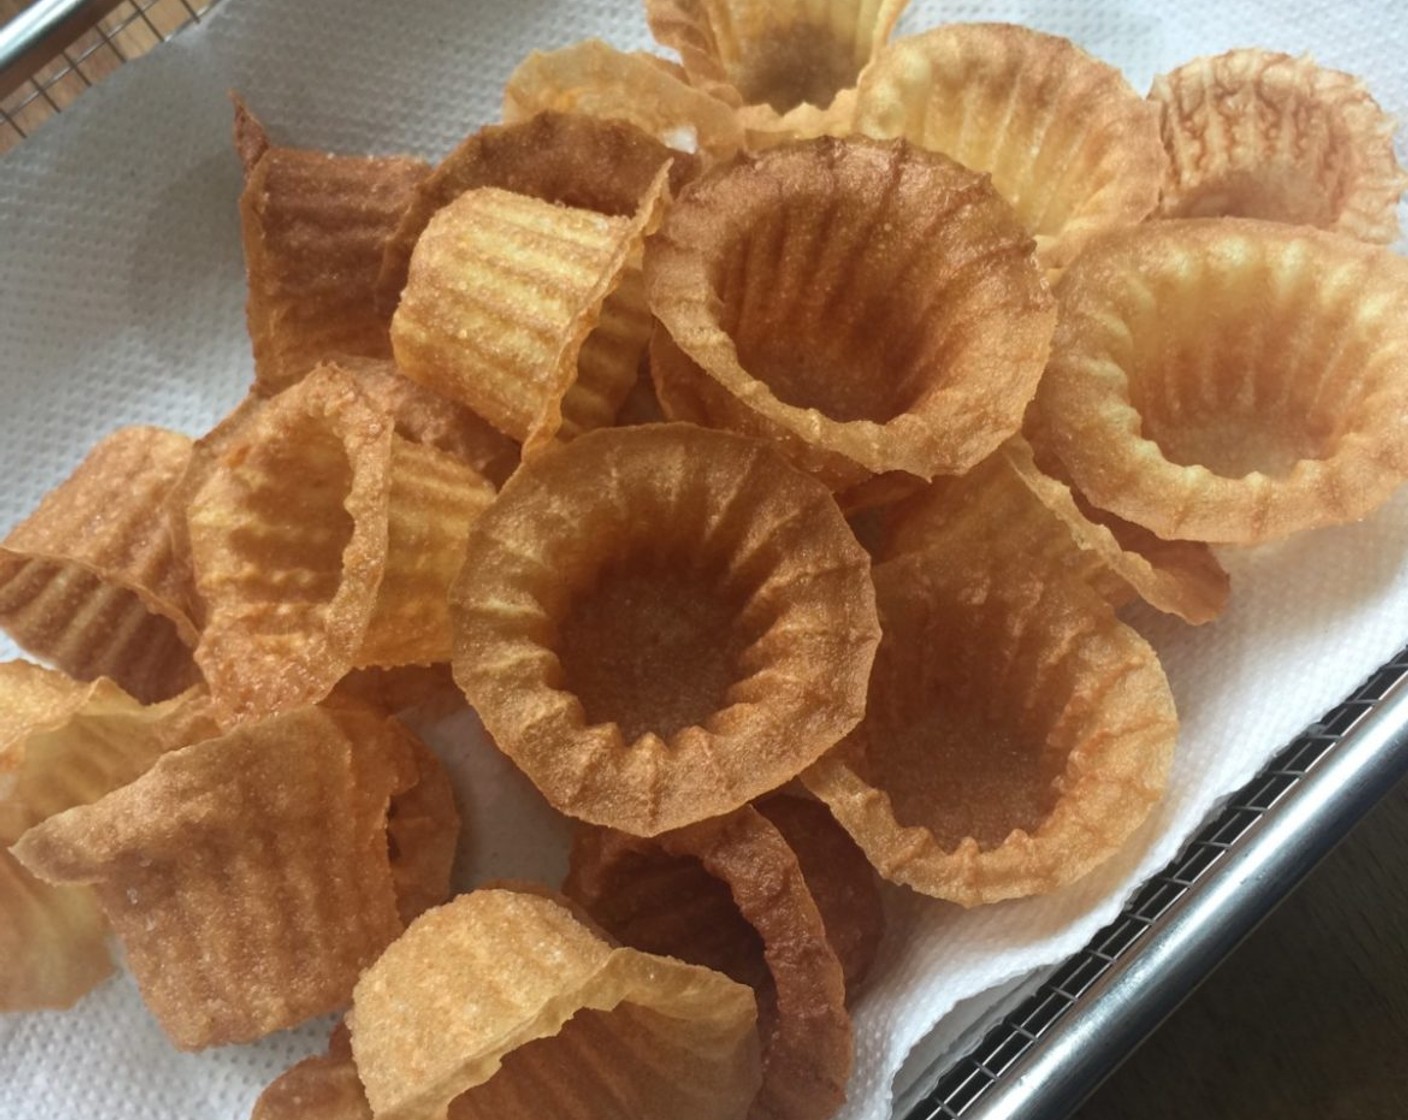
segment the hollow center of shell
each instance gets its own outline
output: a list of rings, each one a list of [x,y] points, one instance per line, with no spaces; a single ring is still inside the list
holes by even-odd
[[[890,795],[897,821],[903,826],[926,828],[944,850],[954,850],[965,837],[973,837],[984,851],[1000,846],[1015,828],[1033,833],[1049,814],[1057,799],[1056,780],[1065,768],[1065,757],[1048,750],[1040,737],[1025,733],[977,707],[971,699],[939,694],[904,723],[867,737],[867,762],[872,782]]]
[[[710,716],[728,707],[728,689],[744,676],[739,659],[751,640],[739,623],[742,605],[706,572],[650,560],[607,566],[591,588],[575,599],[559,626],[557,650],[564,676],[564,688],[580,700],[589,725],[616,723],[628,743],[651,731],[665,740],[687,727],[704,725]]]
[[[898,243],[892,236],[905,218],[871,212],[865,199],[842,196],[827,201],[799,191],[757,214],[731,247],[714,285],[721,302],[720,325],[734,342],[740,365],[786,406],[819,411],[833,421],[886,423],[910,409],[923,391],[946,368],[952,323],[950,313],[924,304],[924,279],[906,267],[918,249],[914,243]],[[942,297],[938,290],[926,293],[929,301]]]
[[[1314,293],[1319,283],[1311,272],[1302,277],[1288,276],[1268,262],[1249,260],[1201,276],[1199,298],[1170,298],[1151,321],[1134,323],[1129,368],[1130,402],[1139,413],[1142,436],[1155,442],[1169,461],[1185,466],[1201,466],[1217,475],[1238,480],[1253,472],[1284,478],[1299,461],[1327,458],[1334,451],[1347,401],[1356,399],[1367,354],[1357,336],[1338,316],[1317,310]]]
[[[733,79],[746,104],[767,104],[781,115],[804,103],[824,108],[830,105],[836,94],[854,84],[858,73],[853,47],[837,39],[832,29],[813,23],[798,23],[790,26],[774,28],[750,44],[748,52],[734,67]]]

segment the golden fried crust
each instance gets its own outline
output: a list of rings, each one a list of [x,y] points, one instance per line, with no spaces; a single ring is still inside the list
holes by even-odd
[[[860,716],[876,634],[868,562],[827,491],[762,445],[734,435],[675,424],[596,431],[523,466],[472,530],[464,567],[451,599],[456,625],[455,676],[497,743],[564,813],[646,836],[723,813],[786,781],[843,735]]]
[[[662,231],[647,244],[646,275],[651,308],[670,337],[652,345],[652,374],[667,414],[773,438],[788,457],[838,490],[885,471],[902,470],[923,478],[967,470],[1017,430],[1046,358],[1056,313],[1028,236],[986,178],[908,142],[825,138],[777,147],[705,174],[668,211]]]
[[[378,312],[375,297],[384,249],[429,169],[423,161],[408,158],[335,156],[328,153],[273,147],[263,153],[248,174],[240,205],[248,282],[247,323],[254,350],[256,385],[267,395],[290,385],[326,358],[338,354],[390,357],[389,312]]]
[[[808,788],[827,803],[883,876],[929,895],[969,906],[1049,892],[1080,878],[1116,852],[1148,815],[1164,790],[1178,727],[1172,697],[1155,653],[1093,590],[1075,579],[994,566],[982,555],[938,566],[914,556],[877,566],[875,577],[885,636],[876,660],[866,720],[845,742],[802,776]]]
[[[801,1120],[831,1116],[844,1101],[853,1050],[843,971],[798,859],[776,826],[749,806],[729,815],[647,841],[603,830],[582,830],[574,843],[571,872],[564,887],[613,937],[642,950],[716,968],[758,992],[763,1083],[749,1117]]]
[[[1348,74],[1318,67],[1311,60],[1263,50],[1245,49],[1195,60],[1155,80],[1149,98],[1161,111],[1161,135],[1171,160],[1158,211],[1161,218],[1239,216],[1328,229],[1367,241],[1388,244],[1399,235],[1397,208],[1408,179],[1396,159],[1393,146],[1394,123],[1359,80]]]
[[[754,999],[749,989],[707,969],[612,946],[551,895],[498,888],[477,890],[424,915],[361,977],[349,1021],[356,1067],[379,1120],[430,1120],[448,1115],[458,1120],[528,1120],[533,1117],[586,1120],[608,1115],[710,1120],[742,1120],[759,1083]]]
[[[1068,264],[1094,234],[1139,222],[1154,209],[1167,162],[1159,140],[1157,111],[1134,91],[1119,72],[1063,38],[1008,24],[951,24],[898,40],[881,53],[863,77],[856,96],[855,131],[880,138],[903,137],[922,147],[942,152],[976,171],[990,173],[996,190],[1012,204],[1026,229],[1037,239],[1037,255],[1045,267],[1056,271]]]
[[[1057,288],[1062,318],[1038,401],[1050,448],[1089,502],[1166,538],[1249,544],[1365,516],[1408,476],[1408,438],[1399,419],[1408,403],[1408,262],[1384,249],[1308,228],[1242,219],[1206,219],[1150,223],[1103,240],[1083,255]]]
[[[387,850],[386,817],[389,800],[416,780],[412,757],[379,736],[346,733],[353,716],[304,708],[165,755],[140,778],[90,805],[70,809],[29,830],[12,850],[31,871],[51,882],[92,884],[150,1009],[177,1047],[190,1049],[254,1039],[346,1005],[358,976],[401,931]]]
[[[45,497],[38,508],[0,543],[0,623],[24,649],[53,662],[70,675],[86,681],[107,675],[143,702],[169,699],[197,682],[200,676],[192,657],[197,631],[187,608],[192,588],[188,566],[172,547],[165,501],[185,471],[193,447],[189,437],[149,426],[119,429],[97,444],[71,476]]]
[[[1029,444],[1015,436],[987,460],[959,479],[942,479],[886,511],[873,553],[882,560],[910,554],[929,554],[937,564],[944,554],[986,549],[997,564],[1017,559],[1018,563],[1089,583],[1117,608],[1137,597],[1197,625],[1217,618],[1227,603],[1230,580],[1205,543],[1164,540],[1090,505],[1066,483],[1039,467]],[[1034,410],[1028,411],[1027,428],[1032,427]]]
[[[385,248],[378,283],[378,303],[388,316],[394,311],[405,284],[414,245],[434,214],[466,191],[492,186],[548,202],[622,218],[635,214],[661,166],[670,162],[670,189],[676,195],[698,172],[698,157],[671,149],[628,122],[547,110],[514,124],[487,126],[467,138],[416,187],[411,203]]]

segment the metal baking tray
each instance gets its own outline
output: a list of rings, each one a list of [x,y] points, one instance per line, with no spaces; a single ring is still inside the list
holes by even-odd
[[[1406,647],[1341,704],[1287,745],[1256,778],[1227,799],[1175,859],[1139,889],[1119,916],[1067,961],[991,995],[966,1028],[896,1094],[895,1120],[1033,1120],[1066,1117],[1119,1065],[1408,771],[1408,651]],[[100,78],[89,64],[99,52],[110,52],[120,64],[196,22],[220,0],[40,0],[0,29],[0,109],[1,151],[17,142]]]

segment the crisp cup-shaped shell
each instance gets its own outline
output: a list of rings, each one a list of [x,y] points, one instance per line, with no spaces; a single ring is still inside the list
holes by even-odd
[[[470,135],[419,184],[410,205],[384,251],[379,287],[384,308],[393,311],[405,286],[414,247],[435,213],[469,190],[494,187],[549,202],[617,217],[634,216],[660,168],[669,162],[671,191],[677,194],[698,171],[698,158],[675,150],[630,123],[575,113],[545,110],[512,124],[487,126]]]
[[[1038,400],[1049,446],[1089,502],[1166,538],[1250,544],[1363,516],[1380,504],[1408,474],[1408,433],[1400,421],[1408,402],[1408,262],[1386,250],[1315,230],[1241,219],[1154,222],[1101,240],[1071,268],[1057,289],[1062,319]]]
[[[788,780],[842,737],[860,717],[877,634],[867,560],[825,488],[795,470],[764,445],[729,434],[672,423],[590,433],[520,469],[471,531],[463,572],[452,593],[456,678],[497,743],[557,807],[570,815],[639,835],[651,835],[727,812]]]
[[[177,1047],[187,1049],[250,1040],[346,1005],[357,977],[401,931],[387,853],[386,818],[389,799],[415,779],[410,754],[388,754],[384,737],[346,733],[350,716],[304,708],[165,755],[142,777],[95,803],[63,812],[27,832],[12,851],[32,872],[54,883],[92,883],[150,1009]]]
[[[665,60],[649,54],[622,52],[599,40],[589,39],[559,50],[532,53],[514,70],[505,87],[503,117],[508,124],[524,121],[543,111],[580,114],[628,123],[670,147],[718,158],[731,155],[744,145],[743,128],[731,106],[690,85],[683,72]]]
[[[0,663],[0,915],[0,1011],[67,1007],[112,972],[106,942],[107,927],[92,891],[85,887],[56,887],[37,881],[4,850],[32,826],[71,807],[91,803],[142,775],[163,753],[219,733],[208,713],[208,698],[193,689],[175,700],[145,708],[106,678],[87,684],[25,662]]]
[[[749,1116],[823,1120],[842,1106],[853,1057],[851,1022],[846,1012],[844,973],[797,857],[777,828],[754,808],[746,806],[731,815],[647,840],[604,830],[582,830],[573,846],[571,871],[563,889],[614,937],[636,948],[716,969],[756,989],[764,1081]]]
[[[170,701],[145,707],[104,677],[92,683],[78,683],[55,671],[22,662],[0,662],[0,704],[10,715],[0,719],[0,845],[14,842],[27,828],[71,807],[91,803],[139,777],[164,753],[219,734],[204,689],[193,689]]]
[[[728,103],[745,107],[739,116],[750,130],[769,132],[807,132],[814,136],[827,131],[824,111],[847,99],[860,74],[887,39],[909,0],[709,0],[646,0],[646,14],[657,41],[679,51],[690,82]]]
[[[348,376],[326,366],[266,404],[227,442],[186,512],[197,587],[206,615],[196,657],[227,720],[256,717],[320,700],[353,665],[364,638],[386,564],[392,423],[372,409]]]
[[[1390,243],[1399,235],[1397,207],[1408,181],[1393,152],[1394,122],[1353,75],[1318,67],[1311,60],[1263,50],[1244,49],[1194,60],[1155,80],[1149,98],[1160,108],[1162,139],[1171,159],[1158,211],[1161,218],[1236,216],[1320,227],[1371,242]]]
[[[1136,597],[1198,625],[1220,615],[1229,594],[1229,579],[1206,545],[1189,541],[1164,542],[1085,503],[1063,483],[1040,470],[1028,443],[1016,436],[983,463],[960,479],[943,479],[889,511],[880,556],[885,559],[911,554],[930,554],[934,563],[981,548],[999,562],[1006,557],[1021,557],[1019,562],[1090,583],[1116,608]]]
[[[579,354],[601,315],[604,301],[620,284],[635,251],[655,220],[667,172],[662,166],[634,217],[620,218],[564,207],[490,187],[465,192],[435,213],[416,245],[407,283],[391,327],[397,362],[407,376],[469,406],[514,439],[547,443],[564,427],[564,435],[575,434],[571,404],[564,401],[580,375],[600,367],[578,368]],[[613,376],[621,384],[615,395],[617,406],[628,391],[638,355]],[[603,417],[582,417],[587,425]]]
[[[449,1114],[460,1120],[514,1120],[538,1117],[584,1120],[605,1116],[671,1117],[680,1120],[742,1120],[759,1083],[754,1001],[749,989],[707,969],[610,945],[555,899],[506,889],[486,889],[466,895],[424,915],[361,977],[348,1018],[357,1069],[377,1120],[439,1120]]]
[[[468,138],[422,183],[383,259],[381,287],[392,309],[405,286],[414,247],[435,213],[469,190],[496,187],[549,202],[623,218],[633,217],[655,189],[660,170],[668,164],[671,188],[677,192],[697,171],[697,158],[674,151],[625,121],[546,111],[517,124],[487,127]],[[584,341],[577,357],[578,374],[562,406],[569,433],[611,424],[629,392],[649,338],[652,320],[647,307],[638,260],[634,252],[620,281],[602,305],[599,320]]]
[[[99,442],[69,478],[45,497],[38,508],[0,543],[0,623],[20,646],[84,681],[107,675],[143,702],[168,699],[200,680],[191,652],[198,634],[186,609],[191,577],[172,550],[164,501],[184,471],[193,447],[188,437],[155,427],[121,428]]]
[[[352,157],[282,148],[268,148],[249,171],[240,204],[248,284],[247,321],[254,352],[257,387],[265,394],[284,389],[332,354],[390,357],[389,312],[378,311],[375,298],[384,249],[430,167],[420,160],[395,157]]]
[[[877,566],[875,577],[885,635],[875,666],[866,720],[846,742],[803,775],[804,783],[827,803],[885,877],[931,896],[968,906],[1051,891],[1077,879],[1113,854],[1148,815],[1164,789],[1178,727],[1171,695],[1154,651],[1086,584],[1009,564],[994,574],[987,563],[936,567],[920,557]]]
[[[447,589],[456,572],[468,525],[493,498],[493,486],[451,455],[394,436],[391,419],[372,408],[352,378],[335,366],[325,366],[251,413],[216,441],[187,512],[187,530],[206,621],[196,653],[224,721],[255,717],[322,699],[352,667],[448,661],[451,640],[446,604]]]
[[[1094,233],[1139,222],[1156,207],[1167,161],[1159,139],[1157,110],[1131,88],[1118,70],[1098,60],[1065,39],[1009,24],[952,24],[893,42],[863,76],[856,96],[855,131],[880,138],[903,137],[920,146],[945,153],[974,170],[989,173],[998,192],[1013,205],[1026,229],[1037,239],[1038,257],[1047,268],[1064,268]]]
[[[677,396],[692,396],[710,423],[775,438],[785,453],[835,487],[861,481],[870,474],[899,469],[924,478],[967,470],[1018,429],[1046,359],[1056,312],[1024,230],[984,177],[904,142],[825,138],[777,147],[704,175],[670,208],[660,233],[647,245],[646,276],[651,307],[670,337],[651,349],[652,373],[668,414]]]
[[[415,761],[417,777],[414,785],[391,800],[387,828],[391,848],[390,861],[400,920],[407,925],[424,911],[447,900],[451,894],[451,879],[461,824],[449,776],[439,758],[426,746],[392,719],[384,723],[388,733],[401,736],[407,742]]]

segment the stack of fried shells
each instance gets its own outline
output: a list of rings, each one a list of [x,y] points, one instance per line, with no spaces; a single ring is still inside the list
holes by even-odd
[[[242,104],[235,117],[255,375],[248,397],[203,438],[134,427],[114,433],[0,547],[0,623],[65,672],[0,666],[12,713],[0,721],[0,890],[19,918],[1,931],[0,1008],[67,1005],[109,972],[103,931],[115,930],[152,1013],[181,1048],[245,1040],[350,1006],[326,1053],[290,1069],[255,1106],[258,1119],[543,1115],[822,1118],[841,1108],[855,1052],[849,1015],[882,939],[881,878],[963,907],[1061,890],[1129,844],[1164,791],[1179,723],[1156,653],[1116,612],[1136,598],[1199,625],[1226,608],[1229,581],[1208,543],[1250,543],[1366,514],[1408,474],[1398,416],[1408,381],[1408,272],[1398,258],[1335,234],[1245,219],[1178,220],[1230,196],[1244,212],[1300,219],[1278,151],[1188,152],[1206,93],[1235,83],[1329,101],[1300,118],[1359,122],[1325,144],[1339,208],[1316,223],[1382,242],[1402,178],[1360,89],[1276,57],[1232,56],[1175,72],[1141,100],[1115,71],[1061,39],[1000,25],[951,26],[886,45],[903,3],[649,0],[650,27],[682,65],[589,42],[528,58],[507,83],[504,124],[473,133],[436,167],[406,156],[332,156],[277,145]],[[563,899],[519,883],[450,898],[459,815],[445,768],[392,713],[445,713],[447,694],[472,704],[494,743],[578,829]]]

